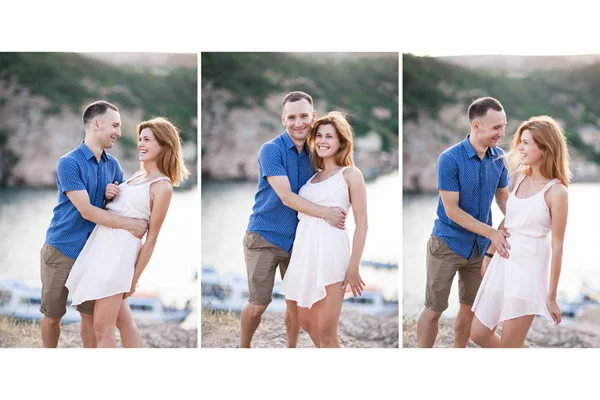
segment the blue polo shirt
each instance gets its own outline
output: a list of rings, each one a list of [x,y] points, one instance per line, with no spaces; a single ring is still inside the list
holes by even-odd
[[[291,251],[298,222],[297,211],[285,206],[267,180],[268,176],[287,176],[289,180],[292,191],[297,194],[302,186],[307,182],[314,173],[311,163],[311,158],[305,146],[299,154],[294,144],[286,130],[283,133],[272,140],[263,144],[259,152],[258,159],[259,170],[258,185],[253,211],[249,219],[248,230],[259,234],[272,244],[280,247],[287,252]]]
[[[92,222],[84,219],[65,193],[69,191],[86,190],[89,196],[91,204],[103,209],[104,194],[107,185],[116,181],[122,184],[123,180],[123,173],[117,159],[103,151],[99,162],[83,141],[78,147],[60,158],[57,164],[56,177],[58,192],[58,204],[53,211],[53,217],[46,234],[46,243],[55,247],[65,256],[76,259],[83,248],[88,238],[96,225]]]
[[[499,148],[488,148],[483,159],[480,159],[467,136],[465,140],[444,151],[439,157],[436,168],[438,184],[438,190],[459,192],[459,207],[479,221],[491,226],[492,220],[491,205],[497,189],[506,187],[508,183],[508,172],[503,158],[504,152]],[[476,244],[480,257],[484,254],[490,244],[490,240],[465,229],[451,220],[447,216],[440,196],[438,200],[437,215],[432,234],[444,240],[448,245],[450,249],[465,259],[472,259]]]

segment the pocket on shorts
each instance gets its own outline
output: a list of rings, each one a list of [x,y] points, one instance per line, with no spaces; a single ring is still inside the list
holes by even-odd
[[[443,244],[445,244],[444,240],[436,236],[431,236],[428,243],[428,252],[433,256],[437,256],[441,253],[441,249],[443,249]]]
[[[252,249],[252,247],[255,243],[259,235],[258,233],[247,231],[244,237],[244,244],[246,248],[251,249]]]
[[[55,257],[58,250],[53,246],[46,244],[44,244],[41,254],[43,263],[47,266],[51,267],[55,267],[57,263],[56,262],[56,257]]]

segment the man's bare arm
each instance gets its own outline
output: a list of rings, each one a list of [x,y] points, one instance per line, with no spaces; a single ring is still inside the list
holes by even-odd
[[[285,205],[295,210],[311,216],[325,219],[331,225],[340,229],[345,229],[345,222],[346,214],[344,210],[338,207],[326,207],[315,204],[305,199],[292,191],[289,181],[288,176],[268,176],[267,180],[283,203]]]
[[[143,237],[148,227],[148,222],[144,220],[131,218],[120,216],[92,205],[90,201],[88,193],[84,190],[73,190],[65,193],[72,203],[73,203],[84,219],[88,220],[97,224],[113,228],[122,229],[127,230],[135,236],[139,238]]]
[[[478,220],[460,208],[459,203],[460,192],[455,192],[440,190],[440,194],[446,214],[452,221],[464,228],[479,235],[490,239],[500,255],[504,257],[508,257],[508,251],[510,247],[506,240],[507,233],[504,231],[497,230]]]

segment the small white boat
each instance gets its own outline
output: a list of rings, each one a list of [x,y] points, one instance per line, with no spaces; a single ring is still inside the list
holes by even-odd
[[[0,316],[10,317],[25,320],[41,320],[43,315],[39,310],[41,302],[41,288],[31,285],[27,285],[20,281],[15,279],[0,279]],[[167,322],[182,322],[191,313],[191,309],[188,305],[183,309],[177,309],[164,306],[159,295],[151,292],[137,292],[129,298],[129,305],[135,319]],[[80,321],[80,317],[79,313],[71,304],[70,295],[67,301],[67,312],[62,318],[61,323],[66,324]]]
[[[248,284],[246,279],[238,276],[221,276],[212,268],[203,268],[201,275],[201,298],[202,307],[214,310],[241,312],[247,303],[248,295]],[[359,297],[349,297],[344,300],[343,310],[355,310],[362,313],[376,315],[398,314],[398,300],[386,300],[381,292],[374,288],[366,288]],[[280,280],[274,286],[272,297],[272,301],[269,305],[266,312],[283,312],[286,308],[285,298],[279,291]]]

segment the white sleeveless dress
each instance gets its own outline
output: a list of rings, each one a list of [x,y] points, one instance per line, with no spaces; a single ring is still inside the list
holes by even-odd
[[[502,321],[528,315],[540,315],[554,322],[547,308],[547,299],[549,287],[551,244],[549,234],[551,230],[551,221],[549,211],[544,196],[547,190],[560,181],[556,179],[552,180],[537,194],[523,199],[517,198],[515,194],[526,174],[522,174],[507,201],[506,208],[505,227],[510,234],[507,240],[511,248],[508,259],[502,258],[496,253],[490,263],[479,288],[472,309],[479,320],[491,330]]]
[[[350,258],[350,247],[347,231],[338,229],[328,224],[324,219],[311,216],[298,212],[299,221],[293,246],[291,258],[280,289],[280,293],[285,295],[286,299],[297,301],[298,306],[308,308],[326,296],[325,286],[345,280]],[[298,191],[300,196],[318,205],[332,207],[339,207],[347,212],[350,208],[349,190],[342,172],[349,167],[345,167],[324,181],[316,183],[311,183],[316,174]]]
[[[132,282],[135,264],[143,242],[125,229],[117,229],[104,226],[96,225],[71,270],[65,285],[68,289],[72,299],[72,307],[86,301],[108,297],[116,294],[129,292]],[[170,181],[168,177],[163,177],[138,185],[130,185],[129,182],[144,173],[140,171],[119,186],[119,193],[114,200],[106,205],[109,211],[122,216],[148,220],[150,216],[150,185],[156,181],[165,180]]]

